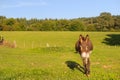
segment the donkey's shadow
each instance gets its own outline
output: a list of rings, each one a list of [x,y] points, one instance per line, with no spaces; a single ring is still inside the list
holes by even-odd
[[[67,66],[68,67],[72,70],[78,69],[76,70],[78,70],[84,74],[84,69],[81,65],[74,61],[66,61],[65,63]]]

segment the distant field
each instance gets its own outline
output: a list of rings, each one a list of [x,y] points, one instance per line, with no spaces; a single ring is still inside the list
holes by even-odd
[[[15,40],[17,44],[17,48],[12,48],[1,46],[0,47],[0,80],[87,80],[120,80],[120,32],[36,32],[30,32],[18,31],[20,32],[14,31],[16,32],[0,32],[0,35],[3,35],[5,40],[6,40],[12,43]],[[73,53],[75,52],[74,47],[76,40],[78,40],[80,34],[84,35],[89,34],[90,38],[92,41],[94,45],[94,49],[92,54],[91,55],[91,73],[90,77],[86,77],[83,73],[83,72],[84,71],[73,64],[78,64],[82,66],[82,62],[80,57],[79,54]]]

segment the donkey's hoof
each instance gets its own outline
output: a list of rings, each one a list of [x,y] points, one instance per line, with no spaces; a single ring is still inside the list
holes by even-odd
[[[87,77],[91,76],[89,75],[91,74],[86,74]]]

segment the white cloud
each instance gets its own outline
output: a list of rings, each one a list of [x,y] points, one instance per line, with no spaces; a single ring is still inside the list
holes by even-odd
[[[28,7],[41,6],[46,6],[47,4],[47,3],[42,1],[40,2],[20,2],[7,4],[2,4],[1,3],[0,8],[10,8],[23,7]]]

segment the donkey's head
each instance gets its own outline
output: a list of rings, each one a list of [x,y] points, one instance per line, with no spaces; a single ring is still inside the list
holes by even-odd
[[[89,48],[88,50],[89,47],[88,44],[89,38],[87,34],[86,37],[83,37],[81,34],[80,36],[80,40],[79,38],[80,42],[80,48],[81,52],[88,52]]]
[[[89,54],[91,50],[90,49],[91,46],[89,45],[90,39],[89,41],[89,36],[87,34],[86,37],[83,37],[81,34],[79,40],[80,44],[80,52],[83,57],[84,57],[84,55]],[[90,56],[85,56],[87,57],[88,57]]]

